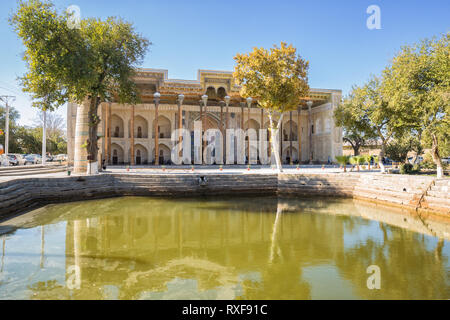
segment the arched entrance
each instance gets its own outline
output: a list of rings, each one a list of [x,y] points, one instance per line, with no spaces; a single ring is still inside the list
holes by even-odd
[[[169,119],[167,117],[163,116],[159,116],[158,119],[158,128],[159,138],[162,139],[170,139],[171,137],[171,123]],[[154,129],[156,125],[156,121],[154,119],[153,121],[153,127]],[[153,131],[153,138],[155,138],[155,134]]]
[[[111,160],[112,164],[115,165],[123,164],[124,162],[124,152],[122,148],[117,144],[113,143],[111,146],[112,153],[111,154],[112,159]]]
[[[142,151],[138,150],[136,152],[136,165],[141,165],[142,161],[141,160],[141,152]]]
[[[162,165],[167,165],[171,163],[171,150],[164,144],[159,144],[159,164]],[[152,154],[155,154],[155,150],[154,148]]]
[[[112,114],[111,120],[112,136],[115,138],[124,138],[124,123],[122,119],[122,118],[115,114],[113,116]]]

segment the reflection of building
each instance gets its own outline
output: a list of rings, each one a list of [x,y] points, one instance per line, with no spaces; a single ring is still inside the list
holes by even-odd
[[[224,130],[225,128],[266,129],[270,126],[267,114],[256,106],[256,100],[249,109],[245,99],[239,95],[240,87],[236,85],[231,72],[200,70],[197,81],[185,80],[169,80],[167,70],[140,69],[135,80],[142,92],[142,103],[135,106],[123,105],[116,103],[103,103],[99,109],[99,115],[102,121],[99,127],[99,135],[107,137],[101,139],[100,152],[101,159],[108,159],[109,164],[148,164],[155,163],[155,159],[163,163],[170,161],[171,133],[176,129],[181,127],[194,131],[194,121],[202,121],[204,130],[212,128]],[[304,98],[298,109],[285,115],[280,135],[283,140],[279,151],[285,163],[310,160],[310,139],[312,139],[312,159],[322,162],[333,161],[336,155],[342,154],[342,130],[335,127],[332,115],[333,110],[341,99],[341,91],[335,90],[311,89],[310,96]],[[76,143],[76,121],[77,115],[83,107],[69,103],[68,110],[68,148],[70,161],[74,161],[74,150],[81,147],[81,139]],[[154,95],[158,91],[161,95],[160,103],[156,111]],[[201,98],[205,93],[208,97],[208,105],[204,108]],[[181,106],[177,104],[179,94],[186,96]],[[228,108],[224,102],[226,95],[232,98]],[[310,111],[306,106],[306,101],[312,101],[313,105]],[[309,130],[309,119],[312,126]]]

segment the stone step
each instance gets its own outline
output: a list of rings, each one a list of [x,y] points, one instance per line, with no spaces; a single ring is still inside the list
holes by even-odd
[[[436,180],[435,185],[436,186],[443,186],[441,187],[445,186],[450,187],[450,179],[438,179],[440,180]]]

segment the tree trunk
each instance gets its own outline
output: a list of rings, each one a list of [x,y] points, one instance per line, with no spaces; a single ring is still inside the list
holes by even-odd
[[[98,125],[100,121],[98,114],[98,107],[100,103],[100,98],[98,97],[95,98],[91,97],[90,100],[90,105],[88,117],[89,123],[89,134],[87,142],[87,158],[88,162],[87,173],[89,175],[98,174],[98,149],[99,151],[98,144]]]
[[[269,113],[270,126],[271,134],[270,138],[271,142],[272,150],[275,156],[276,163],[279,174],[283,172],[279,151],[278,153],[279,148],[278,143],[278,133],[280,125],[282,122],[283,118],[283,114],[281,114],[281,115],[276,128],[274,128],[273,114]]]
[[[437,177],[438,179],[442,179],[443,177],[443,170],[442,161],[439,153],[438,140],[435,134],[432,134],[432,149],[431,153],[434,161],[437,167]]]
[[[385,173],[386,171],[386,169],[383,163],[383,159],[385,155],[385,149],[386,145],[384,140],[382,141],[381,150],[379,154],[379,165],[381,169],[381,173]]]

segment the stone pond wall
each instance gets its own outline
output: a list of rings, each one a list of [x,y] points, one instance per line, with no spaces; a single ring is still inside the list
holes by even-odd
[[[409,208],[433,212],[450,216],[450,196],[448,190],[450,186],[450,179],[435,180],[431,177],[349,173],[345,174],[333,174],[270,174],[265,175],[257,174],[234,175],[230,174],[215,174],[143,175],[131,174],[101,175],[93,177],[37,178],[18,179],[0,183],[0,219],[41,206],[45,204],[122,196],[187,196],[254,195],[276,195],[292,197],[352,197]]]

